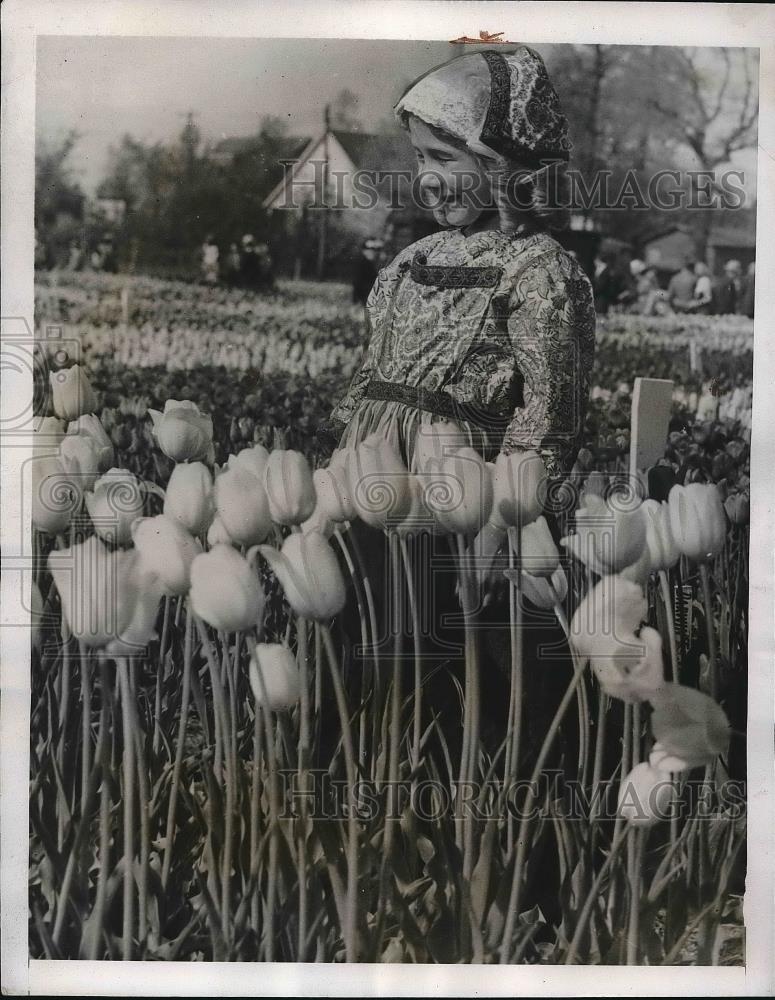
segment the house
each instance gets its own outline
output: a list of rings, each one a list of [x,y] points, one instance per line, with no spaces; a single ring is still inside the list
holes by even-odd
[[[756,243],[755,232],[727,227],[719,227],[712,231],[708,241],[707,256],[707,261],[712,273],[720,275],[726,261],[733,259],[740,261],[744,272],[749,264],[755,260],[756,250]]]
[[[111,224],[120,225],[123,221],[126,211],[126,203],[124,199],[118,198],[97,197],[95,201],[95,208],[105,221]]]
[[[755,217],[746,215],[742,220],[744,225],[733,226],[714,223],[707,240],[705,260],[713,274],[720,275],[727,260],[738,259],[745,269],[755,258],[756,243],[755,236]],[[676,224],[647,240],[642,246],[642,257],[646,263],[653,266],[663,275],[673,274],[686,262],[693,262],[698,258],[695,237],[688,226]]]
[[[431,213],[415,203],[412,193],[412,179],[415,168],[414,156],[405,135],[384,135],[329,129],[317,138],[309,140],[293,163],[287,163],[285,175],[264,200],[263,205],[269,212],[272,244],[291,241],[296,247],[295,273],[315,273],[347,277],[361,242],[366,238],[377,237],[385,239],[387,255],[392,256],[405,246],[438,228]]]

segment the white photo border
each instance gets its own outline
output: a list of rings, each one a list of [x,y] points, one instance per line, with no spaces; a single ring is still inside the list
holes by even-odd
[[[332,965],[30,961],[28,957],[28,766],[30,670],[29,630],[9,624],[23,619],[18,567],[29,526],[22,524],[19,479],[27,455],[23,448],[0,448],[2,479],[1,533],[3,560],[0,648],[0,829],[3,992],[8,994],[218,996],[287,995],[695,996],[772,995],[775,990],[775,894],[773,724],[775,645],[773,571],[775,472],[775,346],[771,330],[775,307],[775,282],[760,279],[756,288],[751,498],[748,760],[748,869],[745,905],[746,966],[643,968],[524,966],[486,966]],[[226,5],[207,0],[182,0],[164,5],[148,0],[6,0],[2,7],[2,336],[12,336],[10,318],[23,317],[33,326],[33,221],[35,117],[35,40],[38,35],[103,35],[447,40],[484,29],[531,43],[643,44],[752,47],[760,50],[760,107],[758,172],[757,271],[760,276],[775,275],[775,5],[746,3],[446,2],[439,0],[338,0],[324,4],[310,0],[232,0]]]

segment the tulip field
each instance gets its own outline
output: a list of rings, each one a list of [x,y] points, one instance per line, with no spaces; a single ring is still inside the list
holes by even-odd
[[[743,964],[744,933],[749,471],[753,324],[742,317],[604,317],[599,321],[595,374],[581,451],[567,481],[549,483],[539,456],[529,451],[484,461],[454,422],[433,423],[420,432],[412,474],[386,440],[373,436],[352,450],[332,450],[317,435],[359,364],[365,334],[363,312],[343,285],[287,281],[267,296],[142,277],[47,273],[36,284],[36,426],[30,506],[33,530],[29,932],[31,958],[129,960],[678,965]],[[627,473],[634,377],[673,379],[673,410],[664,453],[636,489]]]

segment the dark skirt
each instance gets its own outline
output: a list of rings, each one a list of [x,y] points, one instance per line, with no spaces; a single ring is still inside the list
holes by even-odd
[[[402,689],[405,697],[414,689],[414,642],[419,641],[422,659],[422,717],[424,729],[435,717],[452,754],[459,749],[462,736],[463,707],[461,694],[465,676],[465,639],[464,620],[457,592],[456,562],[449,544],[456,539],[424,533],[406,539],[406,548],[412,567],[418,623],[412,621],[406,581],[402,579],[398,615],[390,571],[390,549],[387,535],[358,521],[344,535],[352,552],[356,549],[369,577],[381,639],[377,647],[383,672],[389,679],[396,648],[396,626],[401,632]],[[572,677],[573,667],[567,640],[553,612],[538,609],[522,597],[523,720],[520,777],[528,777],[558,705]],[[508,730],[511,681],[511,655],[508,584],[505,578],[496,583],[476,615],[481,701],[480,738],[487,755],[496,753]],[[348,602],[337,623],[341,641],[346,650],[349,695],[357,700],[364,688],[373,662],[369,651],[362,652],[360,618],[356,590],[343,560],[342,565],[348,584]],[[575,765],[578,734],[575,712],[569,711],[549,759],[550,766]]]

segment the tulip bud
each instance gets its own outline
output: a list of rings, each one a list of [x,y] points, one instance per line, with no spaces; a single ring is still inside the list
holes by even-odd
[[[260,622],[264,606],[264,596],[256,574],[246,559],[230,546],[219,543],[210,551],[196,556],[191,565],[190,575],[191,579],[190,600],[195,613],[214,628],[224,631],[237,631],[257,626]]]
[[[164,514],[178,521],[190,534],[198,537],[203,535],[211,523],[214,513],[214,505],[212,476],[206,466],[199,462],[175,465],[167,486],[164,503]]]
[[[703,562],[712,559],[723,547],[726,536],[726,522],[722,503],[715,485],[694,483],[686,486],[676,486],[671,490],[668,500],[670,523],[673,536],[680,551],[692,561]]]
[[[80,508],[82,493],[77,479],[67,474],[59,458],[51,456],[37,456],[32,459],[32,493],[31,516],[34,527],[39,531],[51,534],[61,534],[65,532],[75,512]]]
[[[313,531],[306,534],[294,533],[286,538],[279,552],[271,546],[261,545],[258,550],[269,564],[282,586],[287,600],[294,612],[301,617],[321,621],[329,619],[341,611],[346,601],[346,591],[342,572],[333,549],[320,533]]]
[[[441,461],[457,449],[468,447],[470,443],[467,436],[457,423],[450,421],[438,421],[430,423],[422,423],[418,426],[415,439],[411,468],[412,472],[424,472],[429,460]]]
[[[144,567],[159,578],[166,593],[172,595],[186,594],[190,586],[190,568],[194,558],[203,551],[198,540],[185,531],[181,524],[166,515],[162,514],[151,518],[141,518],[133,524],[132,535],[134,544]]]
[[[411,506],[411,497],[409,483],[409,472],[391,443],[379,434],[372,434],[347,455],[347,474],[353,504],[359,516],[366,524],[378,529],[384,529],[401,522],[406,516]]]
[[[253,447],[244,449],[235,455],[230,455],[227,464],[229,469],[239,468],[254,475],[263,485],[264,473],[269,456],[267,449],[258,443]]]
[[[570,624],[570,641],[582,659],[601,659],[622,654],[621,646],[629,642],[633,647],[631,654],[638,656],[642,653],[643,644],[634,634],[646,616],[648,604],[641,586],[620,576],[611,575],[603,577],[599,583],[586,594],[576,610]]]
[[[48,565],[61,599],[63,614],[74,636],[88,646],[97,648],[105,646],[123,632],[131,620],[137,595],[136,582],[132,572],[136,553],[122,550],[110,551],[94,534],[83,543],[51,552],[48,558]]]
[[[724,507],[731,523],[739,526],[747,524],[750,519],[750,498],[747,492],[730,494],[724,502]]]
[[[114,449],[111,440],[97,415],[89,414],[80,416],[76,421],[70,422],[67,429],[67,436],[74,435],[85,436],[94,442],[98,451],[98,472],[105,472],[114,465]]]
[[[250,659],[249,675],[251,687],[257,703],[273,711],[282,711],[292,708],[299,701],[301,694],[300,674],[294,655],[288,647],[282,644],[268,644],[258,643]]]
[[[72,434],[68,433],[62,441],[59,448],[59,457],[67,473],[78,482],[82,490],[91,490],[98,478],[101,454],[99,447],[93,439],[84,435]]]
[[[142,655],[149,642],[156,637],[155,627],[158,616],[160,600],[165,591],[162,582],[154,573],[149,571],[137,553],[130,553],[134,560],[130,563],[133,597],[127,621],[116,637],[110,640],[106,647],[107,654],[113,657],[128,657]]]
[[[315,470],[313,478],[317,499],[317,506],[326,517],[336,523],[352,520],[357,517],[357,512],[352,500],[350,488],[346,473],[341,464],[334,465],[330,461],[328,467]]]
[[[656,770],[666,773],[676,773],[690,769],[689,763],[685,760],[669,754],[661,743],[655,742],[649,757],[649,764]]]
[[[264,487],[253,474],[240,467],[234,466],[216,477],[214,489],[216,510],[222,525],[230,538],[235,544],[249,546],[264,541],[271,529],[271,520],[269,504]]]
[[[590,569],[600,575],[619,572],[639,562],[646,550],[646,522],[642,504],[633,510],[622,510],[594,495],[588,495],[585,501],[586,506],[578,509],[575,516],[576,534],[561,539],[561,544]]]
[[[541,515],[533,522],[524,526],[521,531],[521,538],[520,557],[523,570],[533,576],[546,577],[551,577],[559,565],[559,554],[545,518]]]
[[[33,647],[40,650],[41,632],[44,608],[42,595],[39,588],[33,580],[31,586],[30,620],[31,624],[31,639]]]
[[[485,586],[497,570],[500,564],[507,563],[507,557],[503,553],[501,559],[497,558],[506,544],[507,536],[507,530],[487,521],[473,540],[472,552],[477,579],[480,586]]]
[[[455,534],[475,534],[488,521],[493,505],[493,484],[490,471],[476,450],[468,447],[458,450],[441,461],[430,459],[426,465],[426,473],[431,480],[430,487],[426,489],[425,500],[429,509],[442,529]]]
[[[532,575],[521,570],[519,581],[524,597],[536,607],[543,610],[551,610],[566,599],[568,587],[567,578],[562,566],[558,566],[552,575],[550,579]],[[503,572],[509,579],[513,579],[519,571],[515,570],[507,570]]]
[[[140,481],[129,471],[117,468],[110,470],[95,482],[93,491],[85,495],[85,503],[97,534],[103,539],[122,545],[128,545],[131,540],[131,528],[134,521],[143,515],[144,499],[144,490]]]
[[[655,739],[668,756],[684,762],[685,767],[677,770],[712,764],[719,755],[725,753],[728,745],[730,730],[729,722],[723,710],[714,699],[700,691],[675,683],[666,683],[649,698],[654,710],[651,717],[651,726]]]
[[[408,480],[411,500],[410,507],[404,519],[394,526],[394,530],[403,536],[415,535],[420,532],[434,533],[438,532],[438,526],[433,514],[426,503],[426,488],[421,481],[429,475],[426,473],[417,475],[410,475]]]
[[[678,560],[680,552],[672,534],[668,504],[664,502],[660,503],[654,500],[648,499],[642,503],[646,524],[646,544],[649,552],[650,570],[654,572],[671,568]]]
[[[535,520],[542,511],[546,486],[546,471],[542,458],[534,450],[507,454],[501,453],[496,457],[493,484],[494,495],[493,506],[502,520],[510,526],[523,526]]]
[[[50,372],[49,377],[52,394],[53,409],[56,416],[67,421],[74,421],[83,414],[89,414],[94,412],[97,404],[95,394],[83,369],[77,364],[69,368],[54,372]]]
[[[201,413],[198,406],[190,400],[167,400],[163,413],[152,409],[148,411],[153,421],[153,432],[159,445],[165,455],[177,462],[196,461],[214,461],[214,455],[212,418]]]
[[[645,761],[636,765],[621,783],[618,799],[618,815],[635,827],[648,827],[670,817],[670,808],[674,792],[672,783],[663,772],[657,770]]]
[[[207,532],[207,545],[211,548],[218,544],[224,544],[233,545],[234,541],[227,531],[219,515],[218,516],[217,512]]]
[[[65,433],[64,425],[57,417],[41,417],[34,417],[33,426],[34,430],[33,445],[33,455],[50,455],[57,451]]]
[[[665,683],[661,635],[654,629],[644,625],[639,636],[633,634],[617,643],[613,643],[603,654],[591,657],[591,666],[602,689],[608,695],[630,703],[635,703],[650,700]]]
[[[111,430],[111,440],[116,449],[120,451],[124,451],[129,449],[132,443],[132,435],[128,426],[123,423],[116,423]]]
[[[264,472],[264,486],[268,500],[272,520],[281,525],[297,525],[304,521],[311,515],[316,503],[315,488],[309,463],[301,453],[291,450],[275,450],[270,453]]]

